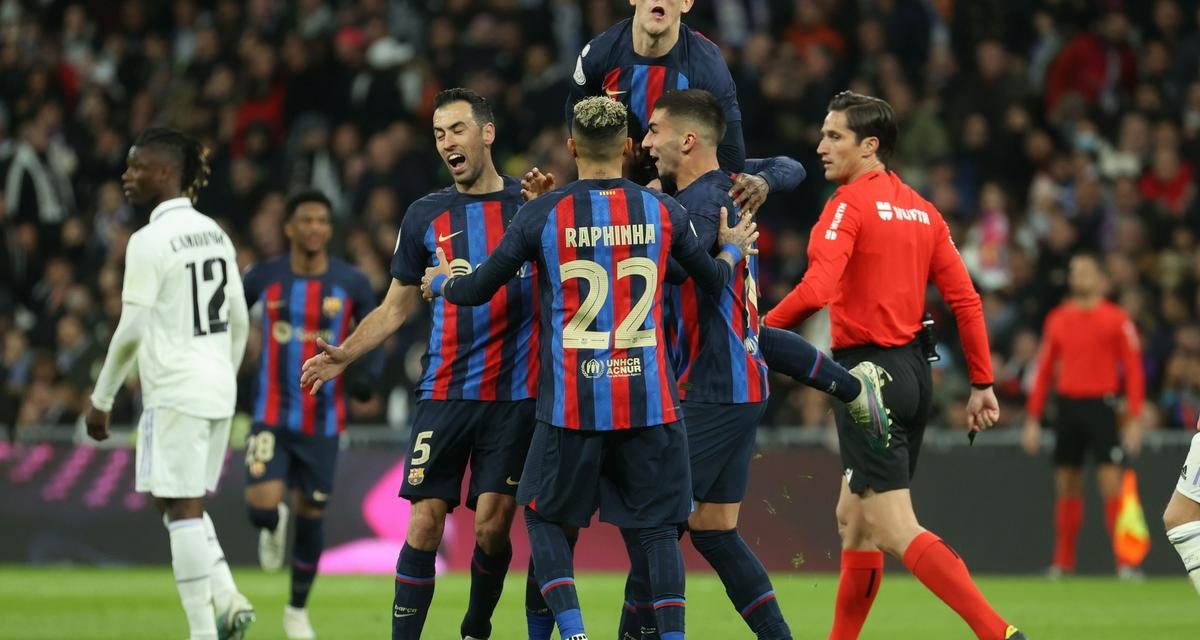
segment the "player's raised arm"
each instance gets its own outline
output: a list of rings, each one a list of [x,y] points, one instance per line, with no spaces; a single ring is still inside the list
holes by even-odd
[[[494,252],[474,271],[466,275],[452,276],[444,251],[439,247],[437,251],[437,265],[428,268],[422,282],[422,292],[427,300],[440,295],[453,304],[464,306],[477,306],[488,302],[497,291],[518,274],[526,262],[536,258],[535,247],[526,241],[523,222],[529,217],[538,215],[526,207],[521,209]]]
[[[740,211],[754,213],[760,208],[772,191],[791,191],[797,188],[808,175],[800,162],[786,156],[777,156],[764,159],[747,159],[744,172],[738,175],[729,194]]]

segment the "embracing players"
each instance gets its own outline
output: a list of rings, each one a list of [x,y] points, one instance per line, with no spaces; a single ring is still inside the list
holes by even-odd
[[[565,529],[587,526],[598,507],[601,519],[619,527],[627,538],[636,537],[646,558],[658,627],[664,640],[684,638],[684,568],[677,541],[677,526],[686,521],[691,506],[690,473],[674,373],[666,354],[661,292],[669,257],[674,257],[708,294],[717,294],[729,281],[733,269],[758,236],[747,215],[732,229],[722,222],[718,236],[724,248],[715,261],[698,242],[685,210],[670,198],[621,178],[623,160],[631,151],[625,106],[602,97],[577,102],[568,146],[577,163],[580,180],[523,206],[498,248],[473,274],[455,275],[439,249],[438,265],[428,269],[423,285],[427,296],[442,296],[462,304],[483,304],[529,260],[537,260],[541,319],[541,359],[545,362],[538,390],[537,425],[518,497],[525,511],[538,583],[556,618],[561,638],[586,640],[573,577],[573,561]]]
[[[334,487],[340,434],[345,428],[345,386],[341,380],[327,385],[317,394],[307,394],[296,384],[302,363],[317,353],[317,338],[339,345],[349,333],[352,320],[360,323],[375,306],[375,296],[366,277],[344,261],[329,256],[328,247],[333,232],[330,201],[321,192],[309,190],[294,194],[287,203],[285,233],[290,242],[289,254],[252,267],[243,277],[247,306],[262,302],[262,348],[252,429],[246,444],[246,500],[251,523],[260,528],[259,559],[264,569],[279,570],[283,565],[290,519],[284,489],[293,488],[296,532],[291,561],[291,595],[282,620],[288,640],[306,640],[315,637],[305,608],[324,543],[323,514]]]
[[[491,616],[499,599],[511,558],[509,532],[516,507],[515,498],[535,421],[534,402],[538,371],[534,268],[530,263],[517,271],[486,306],[462,307],[440,298],[432,306],[433,326],[427,349],[412,428],[406,478],[399,494],[413,503],[408,532],[397,561],[391,635],[396,640],[419,639],[434,594],[435,560],[447,513],[461,502],[463,477],[469,463],[471,476],[466,505],[475,510],[476,547],[473,555],[470,601],[459,632],[466,638],[489,638]],[[403,219],[391,270],[393,281],[382,305],[368,316],[340,347],[319,343],[323,352],[304,363],[301,384],[318,393],[322,385],[340,375],[348,364],[384,341],[421,305],[419,283],[436,250],[444,252],[454,273],[470,273],[495,250],[523,200],[519,181],[497,173],[490,152],[496,131],[490,106],[480,95],[465,89],[450,89],[436,95],[433,127],[439,153],[453,177],[455,184],[412,203]]]

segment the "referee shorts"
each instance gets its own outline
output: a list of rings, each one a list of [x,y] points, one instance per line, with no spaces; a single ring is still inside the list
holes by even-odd
[[[836,360],[848,369],[864,361],[872,361],[890,374],[883,387],[884,400],[892,416],[890,444],[886,450],[877,451],[868,444],[865,431],[855,424],[844,404],[840,402],[834,403],[842,464],[851,491],[859,496],[869,488],[877,493],[908,488],[915,473],[920,450],[930,411],[932,390],[931,368],[917,342],[897,347],[866,346],[835,350],[833,354]]]

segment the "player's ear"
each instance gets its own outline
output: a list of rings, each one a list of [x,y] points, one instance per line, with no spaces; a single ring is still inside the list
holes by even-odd
[[[681,151],[685,154],[689,153],[696,146],[698,137],[694,132],[687,132],[685,135],[681,145]]]
[[[483,124],[482,131],[482,135],[483,143],[489,146],[493,144],[495,139],[495,125],[491,122]]]
[[[681,13],[685,14],[689,12],[692,7],[694,3],[694,0],[684,0],[681,4]]]
[[[567,138],[567,147],[570,154],[572,158],[578,158],[578,155],[575,142],[573,138]]]
[[[633,143],[632,138],[626,137],[624,141],[622,157],[628,157],[632,155],[633,147]]]

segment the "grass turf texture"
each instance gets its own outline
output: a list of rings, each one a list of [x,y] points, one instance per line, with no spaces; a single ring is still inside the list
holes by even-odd
[[[178,640],[187,636],[185,621],[169,569],[35,568],[0,566],[0,638],[28,640],[78,638],[161,639]],[[1024,629],[1033,640],[1116,639],[1182,640],[1195,637],[1200,608],[1190,584],[1181,576],[1125,584],[1110,578],[1077,578],[1054,582],[1038,578],[982,578],[979,585],[1001,613]],[[310,606],[311,618],[321,640],[388,638],[392,582],[388,577],[320,576]],[[941,640],[973,638],[967,627],[944,605],[909,576],[889,573],[862,635],[863,640]],[[775,587],[797,640],[825,639],[831,621],[837,576],[795,574],[775,577]],[[711,573],[693,572],[688,575],[688,629],[693,639],[753,638],[733,609],[716,579]],[[258,610],[258,619],[248,638],[282,638],[281,616],[287,597],[287,576],[238,567],[234,577]],[[596,640],[615,639],[624,577],[611,574],[585,574],[577,580],[590,637]],[[432,640],[458,640],[458,625],[467,601],[469,575],[455,574],[438,577],[435,599],[423,636]],[[524,640],[524,568],[510,576],[494,621],[493,640]]]

